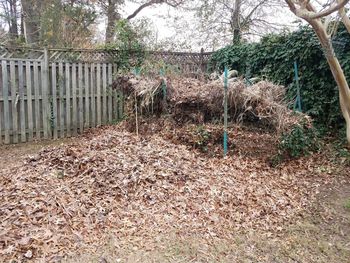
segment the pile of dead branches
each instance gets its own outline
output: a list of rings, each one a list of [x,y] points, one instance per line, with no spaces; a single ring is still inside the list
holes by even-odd
[[[228,91],[229,117],[232,121],[240,123],[245,122],[251,122],[274,129],[279,132],[287,130],[295,124],[300,123],[302,119],[307,118],[306,115],[295,113],[289,109],[289,103],[285,101],[285,88],[266,81],[261,81],[251,86],[247,86],[243,79],[229,80]],[[216,80],[205,83],[194,79],[183,79],[180,78],[172,80],[171,87],[173,91],[170,99],[172,103],[174,117],[179,120],[189,118],[199,121],[208,121],[222,118],[223,112],[224,88],[221,80]]]
[[[196,79],[175,77],[169,79],[128,76],[117,79],[114,85],[115,89],[126,94],[128,103],[127,111],[131,117],[136,114],[143,115],[149,115],[165,113],[171,113],[173,118],[177,121],[183,123],[187,122],[198,123],[202,123],[215,120],[221,121],[223,117],[223,111],[224,89],[222,80],[215,80],[207,82]],[[289,104],[285,99],[285,88],[266,81],[261,81],[248,87],[243,79],[229,79],[228,93],[229,119],[233,122],[239,123],[248,122],[280,132],[286,131],[296,124],[300,123],[305,120],[309,121],[306,115],[296,113],[289,109]]]
[[[130,74],[131,75],[121,76],[117,77],[113,84],[113,89],[123,94],[126,101],[126,111],[129,116],[136,111],[141,115],[147,115],[166,111],[166,98],[167,94],[166,85],[166,78],[154,77],[155,78],[137,76]]]

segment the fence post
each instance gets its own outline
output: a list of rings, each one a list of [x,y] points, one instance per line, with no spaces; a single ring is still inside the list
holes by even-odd
[[[51,118],[50,114],[51,110],[49,98],[49,52],[48,48],[44,48],[44,59],[41,66],[42,84],[42,106],[43,122],[44,138],[47,139],[51,138]]]
[[[200,59],[200,65],[202,73],[203,74],[207,73],[206,72],[204,60],[204,48],[201,48]]]

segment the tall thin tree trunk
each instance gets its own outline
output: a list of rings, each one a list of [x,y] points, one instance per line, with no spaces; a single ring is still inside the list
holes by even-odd
[[[239,43],[241,40],[241,33],[240,22],[241,4],[241,0],[236,0],[234,10],[232,16],[233,35],[233,43]]]
[[[340,104],[343,116],[346,122],[347,136],[347,140],[350,145],[350,89],[343,70],[335,54],[330,38],[329,38],[325,28],[320,20],[314,20],[310,19],[308,22],[310,23],[317,35],[324,50],[328,64],[329,64],[331,71],[339,89],[339,94]]]
[[[9,10],[9,31],[11,39],[17,39],[18,37],[18,33],[17,16],[17,0],[9,0],[10,9]]]
[[[25,37],[28,44],[36,44],[39,42],[40,36],[40,12],[41,0],[21,0],[22,4],[22,10],[24,18]]]
[[[116,22],[119,20],[120,20],[120,16],[118,12],[117,11],[117,2],[114,0],[108,0],[107,15],[107,23],[105,39],[105,43],[108,44],[112,43],[114,41],[115,33]]]

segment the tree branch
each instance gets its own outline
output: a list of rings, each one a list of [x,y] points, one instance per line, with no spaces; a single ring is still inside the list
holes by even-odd
[[[162,4],[164,3],[170,6],[175,7],[179,6],[183,1],[184,0],[180,0],[172,2],[167,0],[151,0],[141,5],[130,15],[125,19],[130,20],[136,17],[143,9],[156,4]]]
[[[303,2],[298,1],[297,3],[292,0],[285,0],[292,12],[298,16],[299,17],[305,19],[318,19],[329,15],[336,11],[340,10],[342,8],[348,3],[349,3],[349,0],[338,0],[337,4],[331,6],[323,11],[317,12],[313,11],[315,10],[311,5],[308,0],[302,1]],[[300,6],[300,8],[296,8],[296,4]]]

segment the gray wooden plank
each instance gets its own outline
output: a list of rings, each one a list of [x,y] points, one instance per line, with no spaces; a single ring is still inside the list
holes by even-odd
[[[89,85],[90,78],[89,77],[89,66],[86,62],[84,68],[84,70],[85,77],[84,78],[84,84],[85,104],[85,121],[84,126],[87,128],[91,127],[90,126],[90,110],[89,91],[90,90]]]
[[[3,118],[2,114],[3,112],[2,108],[2,104],[0,101],[0,145],[4,144],[3,143],[3,133],[2,135],[3,126],[2,128],[3,124],[2,124],[3,122]]]
[[[109,123],[111,123],[113,119],[113,107],[112,102],[113,104],[112,88],[113,76],[112,65],[110,62],[108,65],[108,87],[107,91],[108,95],[108,119]]]
[[[105,124],[107,123],[107,88],[107,66],[104,62],[102,66],[103,72],[103,77],[102,75],[103,82],[102,99],[103,97],[102,110],[102,123]]]
[[[79,121],[79,132],[82,133],[84,129],[84,99],[83,95],[84,96],[83,75],[83,67],[82,63],[79,63],[78,68],[78,81],[79,99]]]
[[[91,81],[90,85],[91,107],[91,125],[92,127],[96,127],[96,94],[95,90],[96,86],[96,68],[95,64],[92,63],[91,66]]]
[[[54,139],[58,139],[58,121],[57,116],[58,118],[57,105],[57,72],[56,63],[52,63],[51,66],[52,75],[51,73],[52,96],[52,114],[51,118],[53,133],[53,137]]]
[[[36,139],[38,139],[38,141],[41,137],[41,124],[40,126],[41,121],[41,117],[40,100],[39,95],[40,97],[40,90],[39,92],[40,87],[39,76],[39,64],[38,62],[34,62],[34,97],[35,103],[34,101],[35,109],[35,131]]]
[[[3,60],[2,61],[2,80],[3,90],[3,94],[4,104],[3,102],[4,108],[3,106],[4,112],[4,127],[5,141],[4,139],[5,144],[9,144],[10,142],[10,118],[9,99],[8,101],[9,95],[9,87],[8,78],[7,61]]]
[[[18,126],[18,111],[17,106],[18,104],[17,89],[16,72],[15,61],[10,61],[10,80],[11,86],[10,90],[12,101],[11,100],[12,110],[12,123],[13,139],[13,143],[17,143],[19,142],[18,135],[19,131]]]
[[[29,142],[33,141],[33,130],[34,126],[33,119],[33,109],[32,102],[33,104],[32,91],[32,71],[31,62],[27,61],[26,64],[26,81],[27,101],[27,108],[28,128],[28,140]]]
[[[117,113],[115,117],[117,120],[121,120],[124,116],[124,98],[123,93],[118,91],[117,93],[116,91],[116,99],[115,97],[116,105],[116,109]],[[113,75],[116,75],[117,73],[118,68],[116,64],[114,64],[113,71],[114,72]]]
[[[26,124],[25,107],[24,88],[24,74],[23,63],[24,62],[20,61],[18,63],[18,72],[19,86],[20,106],[20,117],[21,137],[21,142],[26,142]]]
[[[65,63],[65,70],[66,76],[65,74],[66,86],[66,128],[67,136],[70,137],[71,135],[71,84],[70,80],[71,78],[70,67],[70,63]]]
[[[43,117],[42,118],[44,135],[44,139],[52,138],[51,137],[50,112],[51,108],[51,106],[49,100],[49,68],[48,53],[48,49],[45,49],[44,54],[44,59],[42,63],[41,64],[41,75],[42,87],[41,85],[42,91],[42,113]]]
[[[73,63],[72,66],[72,121],[73,135],[76,136],[77,134],[77,129],[78,123],[77,116],[78,118],[77,105],[77,77],[76,72],[77,68],[75,63]]]
[[[97,110],[97,126],[101,126],[102,122],[101,102],[101,64],[98,63],[97,66],[97,72],[96,70],[97,78],[96,84],[97,94],[97,104],[96,102]]]
[[[64,74],[63,70],[64,70],[62,61],[59,64],[59,97],[60,113],[59,111],[60,118],[59,116],[60,122],[60,137],[63,138],[65,137],[65,102],[64,98],[65,82]]]

